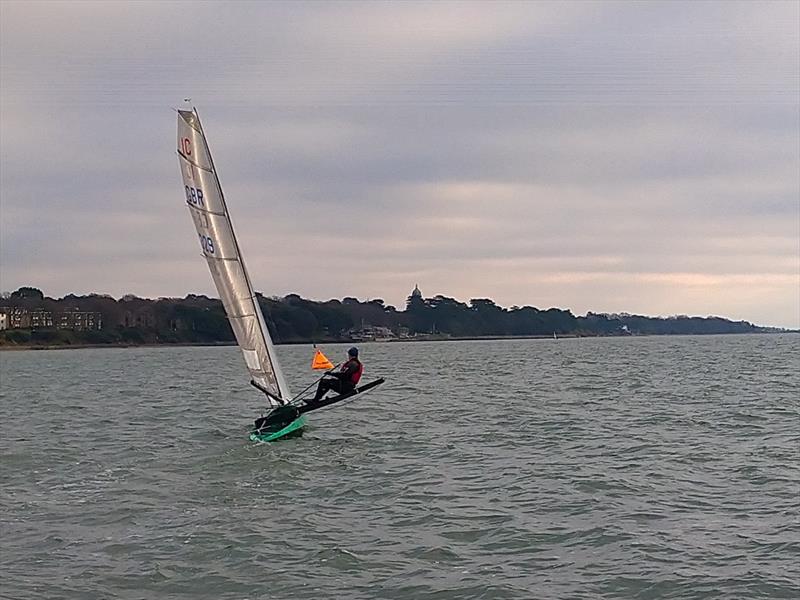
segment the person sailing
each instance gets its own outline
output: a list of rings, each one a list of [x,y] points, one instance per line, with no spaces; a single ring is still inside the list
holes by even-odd
[[[357,347],[352,347],[347,351],[348,359],[342,366],[339,371],[327,371],[320,381],[314,398],[310,400],[310,403],[318,402],[324,397],[327,392],[332,390],[341,395],[352,392],[358,383],[364,370],[364,365],[358,359],[359,352]]]

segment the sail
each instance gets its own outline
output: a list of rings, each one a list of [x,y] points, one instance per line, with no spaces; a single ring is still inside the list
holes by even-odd
[[[292,399],[281,371],[265,321],[254,292],[238,245],[219,181],[197,111],[179,110],[177,136],[179,161],[184,185],[185,200],[197,231],[200,245],[238,344],[242,351],[247,369],[252,380],[266,391],[271,405],[277,405]]]

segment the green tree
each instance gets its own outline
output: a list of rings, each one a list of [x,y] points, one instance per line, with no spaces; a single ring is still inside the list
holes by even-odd
[[[43,292],[37,288],[24,286],[11,293],[11,298],[20,299],[26,299],[43,300],[44,296]]]

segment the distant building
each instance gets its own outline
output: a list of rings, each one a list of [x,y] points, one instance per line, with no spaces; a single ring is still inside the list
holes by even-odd
[[[98,330],[102,329],[102,313],[91,311],[81,311],[76,309],[65,311],[59,315],[57,322],[57,329],[63,329],[80,331],[85,330]]]
[[[348,333],[349,337],[354,341],[386,341],[394,339],[397,337],[391,329],[387,327],[366,325],[359,329],[351,329]]]
[[[39,310],[29,312],[30,325],[28,326],[33,329],[49,328],[53,328],[53,314],[49,311]]]
[[[22,314],[22,309],[5,306],[0,307],[0,314],[3,314],[5,326],[3,329],[8,329],[19,328]]]
[[[42,310],[28,311],[27,309],[16,307],[0,307],[0,314],[4,315],[5,326],[1,329],[19,329],[42,328],[52,327],[53,323],[52,312]]]
[[[37,309],[30,311],[24,308],[14,307],[0,307],[0,330],[9,329],[49,329],[53,328],[75,330],[98,330],[102,328],[102,314],[98,312],[74,310],[68,310],[55,315],[50,311]]]
[[[28,328],[30,325],[30,319],[27,310],[16,308],[9,314],[9,329],[24,328]]]
[[[411,310],[409,309],[424,307],[426,304],[421,291],[417,283],[415,286],[411,293],[406,300],[406,310]]]

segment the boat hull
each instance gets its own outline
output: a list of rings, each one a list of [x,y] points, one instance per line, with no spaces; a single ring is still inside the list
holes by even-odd
[[[289,437],[294,437],[302,435],[302,430],[306,423],[306,419],[304,415],[300,416],[287,424],[279,428],[270,428],[253,431],[249,436],[251,441],[258,442],[270,442]]]
[[[347,393],[298,406],[288,404],[277,408],[267,415],[255,420],[255,428],[250,435],[250,440],[258,442],[270,442],[289,437],[295,437],[302,434],[302,430],[306,423],[305,413],[314,410],[335,404],[367,391],[384,383],[384,379],[380,378],[361,386]]]
[[[369,383],[363,385],[349,392],[335,396],[322,399],[318,401],[306,401],[306,404],[297,408],[299,414],[303,414],[307,412],[335,404],[369,390],[385,382],[384,378],[380,378]]]

